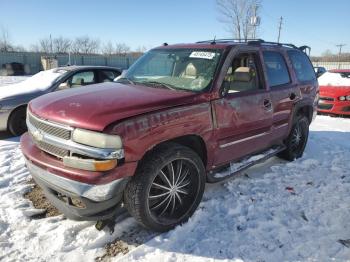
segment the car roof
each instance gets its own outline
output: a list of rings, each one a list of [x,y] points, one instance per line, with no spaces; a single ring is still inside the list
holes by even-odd
[[[201,41],[193,43],[186,43],[174,44],[170,45],[165,43],[161,46],[155,48],[158,49],[179,49],[183,48],[194,49],[224,49],[229,48],[235,46],[249,46],[262,47],[279,48],[294,49],[302,51],[302,48],[310,48],[305,46],[299,48],[292,44],[285,43],[269,42],[265,41],[261,39],[248,39],[247,41],[243,40],[231,39],[216,39],[218,40],[212,39],[214,40],[209,40]]]
[[[85,66],[73,65],[71,66],[65,66],[56,68],[56,70],[76,71],[81,70],[97,69],[101,69],[116,70],[121,71],[121,69],[115,67],[103,66]]]

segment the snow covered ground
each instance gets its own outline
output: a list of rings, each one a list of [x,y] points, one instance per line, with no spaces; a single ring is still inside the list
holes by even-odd
[[[38,212],[23,195],[32,187],[28,182],[30,178],[18,145],[18,138],[1,138],[0,143],[0,261],[92,261],[105,253],[104,245],[116,239],[124,239],[131,251],[125,255],[120,254],[110,260],[123,261],[210,261],[217,260],[246,261],[329,261],[333,259],[337,261],[350,260],[350,248],[339,242],[350,239],[350,119],[336,118],[320,115],[312,125],[308,144],[303,158],[293,162],[288,162],[275,158],[247,170],[241,175],[220,184],[208,185],[202,202],[199,208],[189,222],[167,233],[155,236],[149,241],[146,234],[143,245],[136,247],[133,239],[141,229],[132,217],[124,217],[115,225],[113,235],[107,230],[97,231],[92,222],[77,222],[68,220],[61,216],[39,219],[34,219],[30,217]]]

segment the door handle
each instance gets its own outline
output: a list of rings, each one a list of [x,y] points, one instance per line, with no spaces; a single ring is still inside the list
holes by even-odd
[[[265,109],[267,110],[271,110],[272,108],[272,104],[270,100],[268,99],[264,99],[264,100],[263,104]]]
[[[297,96],[296,95],[296,94],[292,92],[292,94],[291,92],[289,96],[290,100],[295,100]]]

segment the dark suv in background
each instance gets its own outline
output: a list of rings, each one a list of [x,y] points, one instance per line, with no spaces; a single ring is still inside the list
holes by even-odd
[[[106,83],[44,95],[30,102],[28,108],[28,132],[21,137],[21,147],[29,170],[50,201],[69,218],[81,220],[105,220],[112,217],[124,206],[143,226],[159,231],[168,230],[185,221],[193,214],[201,200],[206,182],[222,181],[257,163],[275,155],[291,160],[301,157],[307,142],[310,124],[315,116],[319,90],[317,80],[311,63],[304,50],[293,45],[267,42],[260,40],[241,42],[233,40],[218,40],[176,45],[165,44],[146,53],[115,83]],[[231,164],[230,172],[220,172]]]

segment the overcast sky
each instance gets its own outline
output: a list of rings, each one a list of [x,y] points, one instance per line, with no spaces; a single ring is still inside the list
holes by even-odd
[[[0,26],[7,28],[14,44],[18,44],[28,47],[39,39],[52,35],[52,37],[61,36],[72,37],[86,35],[97,38],[104,42],[124,42],[134,49],[139,46],[154,47],[166,42],[171,43],[188,42],[217,38],[225,38],[230,37],[223,24],[218,21],[219,16],[215,0],[177,0],[173,1],[161,0],[131,0],[123,1],[101,0],[97,1],[89,0],[82,1],[70,0],[49,1],[45,0],[0,0]],[[271,41],[277,41],[278,22],[281,15],[284,19],[281,36],[281,41],[302,45],[306,44],[312,46],[312,55],[319,55],[327,49],[337,53],[336,44],[345,43],[344,51],[350,52],[350,20],[349,16],[350,0],[335,0],[331,1],[321,0],[263,0],[260,12],[262,23],[259,29],[258,37]]]

